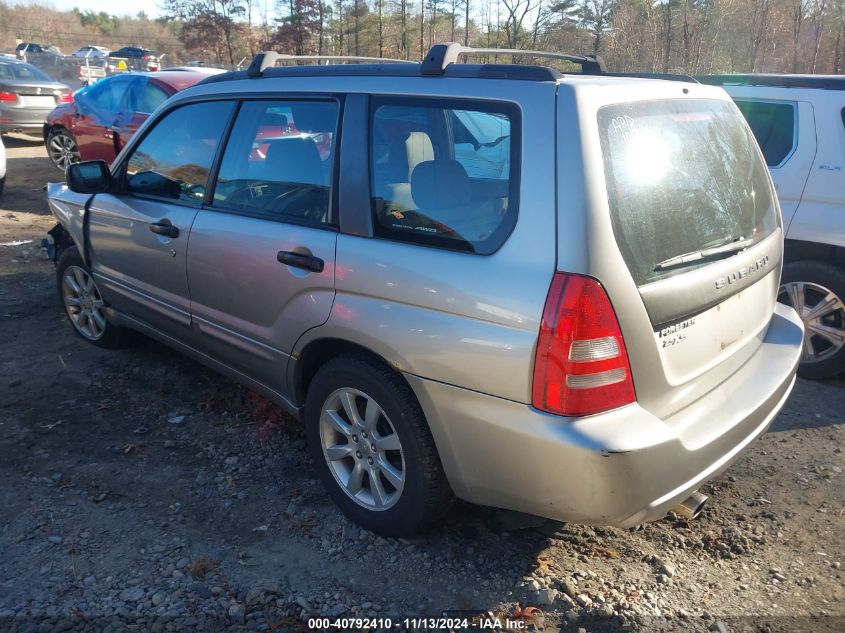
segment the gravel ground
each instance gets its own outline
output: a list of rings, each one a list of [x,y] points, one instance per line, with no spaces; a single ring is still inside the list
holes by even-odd
[[[845,379],[817,383],[800,381],[781,416],[741,462],[704,490],[712,501],[694,523],[671,517],[629,530],[568,525],[460,503],[441,527],[419,539],[384,539],[353,526],[334,507],[310,471],[300,427],[264,400],[146,338],[130,349],[113,352],[93,348],[74,335],[56,299],[53,269],[37,245],[51,224],[41,186],[60,177],[37,141],[8,137],[9,177],[0,212],[0,631],[308,630],[309,616],[415,617],[482,612],[550,630],[845,631],[845,458]]]

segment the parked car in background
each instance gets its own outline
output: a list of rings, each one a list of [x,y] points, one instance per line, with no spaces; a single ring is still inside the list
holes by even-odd
[[[27,59],[31,55],[50,55],[60,57],[64,56],[58,47],[48,44],[29,43],[23,42],[16,46],[16,54],[19,59]]]
[[[92,45],[86,45],[81,47],[76,51],[71,54],[76,57],[102,59],[107,57],[110,51],[108,48]]]
[[[54,80],[65,82],[71,82],[77,78],[78,74],[77,66],[81,60],[72,56],[65,56],[57,47],[47,44],[23,43],[18,45],[16,53],[20,59],[37,67]]]
[[[128,73],[107,77],[77,91],[73,101],[56,108],[48,116],[42,131],[48,154],[52,162],[60,169],[65,169],[68,163],[80,160],[104,160],[110,163],[138,128],[155,109],[172,95],[205,79],[207,75],[196,73],[157,72],[153,73]]]
[[[799,373],[806,378],[828,378],[845,372],[845,76],[776,75],[752,74],[748,75],[722,75],[702,77],[701,81],[722,86],[731,96],[747,120],[759,144],[776,186],[786,231],[785,260],[779,298],[783,302],[793,306],[803,319],[805,327],[805,344]]]
[[[208,75],[215,75],[227,72],[227,69],[201,66],[177,66],[175,67],[163,68],[161,72],[193,72]]]
[[[107,64],[105,59],[89,58],[82,58],[77,69],[77,78],[83,87],[95,82],[107,76],[108,74]]]
[[[15,60],[0,57],[0,133],[19,131],[30,133],[36,133],[42,129],[46,117],[58,105],[72,102],[72,93],[68,86],[54,80],[33,65]]]
[[[0,195],[2,195],[5,187],[6,175],[6,156],[5,147],[2,140],[2,135],[0,135]]]
[[[157,54],[150,50],[138,47],[124,47],[115,51],[111,51],[107,56],[111,58],[118,58],[126,60],[129,70],[156,71],[160,70],[160,60]]]
[[[421,63],[273,68],[276,53],[258,54],[247,71],[213,76],[165,102],[109,168],[103,161],[73,164],[64,183],[48,184],[48,200],[61,226],[50,232],[57,246],[57,289],[71,325],[82,338],[101,347],[117,346],[127,327],[152,336],[268,396],[303,421],[311,460],[333,500],[350,518],[383,535],[406,535],[437,524],[455,497],[571,522],[631,527],[674,509],[693,518],[706,498],[695,490],[736,461],[769,426],[791,391],[804,337],[801,321],[792,308],[776,302],[784,235],[772,181],[747,125],[722,89],[699,84],[603,76],[602,64],[593,57],[567,57],[583,64],[586,74],[565,74],[544,66],[459,64],[460,44],[434,46]]]

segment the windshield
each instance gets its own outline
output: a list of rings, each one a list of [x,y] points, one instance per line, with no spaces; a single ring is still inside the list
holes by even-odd
[[[605,166],[608,195],[615,237],[628,267],[637,284],[641,285],[707,265],[717,258],[730,256],[770,235],[777,226],[778,220],[769,177],[754,140],[733,104],[714,100],[672,100],[630,103],[604,107],[599,110],[598,121]]]
[[[0,80],[6,79],[9,80],[32,80],[54,82],[51,78],[37,68],[29,64],[17,62],[8,63],[0,61]]]

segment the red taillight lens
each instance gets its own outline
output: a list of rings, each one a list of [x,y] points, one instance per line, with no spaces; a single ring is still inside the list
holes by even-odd
[[[69,103],[73,103],[73,97],[72,93],[62,93],[56,95],[56,100],[57,104]]]
[[[609,410],[634,402],[636,398],[627,353],[617,319],[606,292],[596,280],[585,276],[557,272],[554,277],[546,301],[539,336],[534,370],[533,389],[533,406],[544,411],[564,416],[584,416]]]
[[[18,100],[18,95],[12,92],[0,91],[0,102],[14,102]]]
[[[143,55],[143,58],[144,60],[148,60],[152,57],[149,55]]]

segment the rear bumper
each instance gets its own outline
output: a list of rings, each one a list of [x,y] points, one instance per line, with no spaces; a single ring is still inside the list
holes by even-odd
[[[768,331],[756,353],[730,379],[670,418],[661,420],[636,404],[607,413],[580,419],[564,418],[543,413],[526,405],[407,375],[429,421],[448,478],[457,496],[475,503],[510,509],[570,522],[628,527],[661,517],[694,490],[738,460],[752,441],[764,433],[793,388],[803,337],[803,327],[794,311],[778,304]]]
[[[45,120],[52,109],[11,107],[7,108],[0,107],[0,131],[7,132],[21,130],[30,132],[42,130]]]

